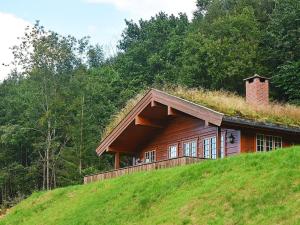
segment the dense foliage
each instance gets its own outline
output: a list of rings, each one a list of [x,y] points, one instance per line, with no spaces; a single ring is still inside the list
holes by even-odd
[[[113,115],[124,106],[127,100],[146,87],[153,86],[158,87],[167,84],[179,84],[189,87],[201,87],[209,89],[223,89],[242,94],[244,90],[242,79],[257,73],[272,78],[272,98],[279,100],[299,104],[300,66],[299,24],[300,18],[300,4],[293,0],[197,0],[198,9],[190,22],[184,13],[177,16],[160,13],[148,20],[142,20],[138,22],[126,21],[126,26],[118,46],[119,52],[113,57],[107,58],[99,45],[92,46],[87,38],[78,40],[70,36],[63,36],[51,31],[47,31],[37,23],[33,29],[27,29],[20,45],[13,48],[15,58],[14,63],[22,67],[22,72],[12,71],[11,76],[0,85],[0,204],[11,204],[36,190],[54,188],[82,182],[82,175],[111,167],[111,156],[96,157],[95,150],[105,126]]]
[[[207,161],[200,163],[168,169],[135,173],[117,178],[85,185],[79,185],[57,189],[52,191],[35,193],[15,207],[0,221],[0,225],[9,225],[22,224],[26,225],[39,224],[55,225],[74,224],[102,224],[145,225],[162,224],[166,225],[201,224],[262,224],[266,225],[281,224],[299,224],[299,212],[300,204],[298,200],[300,192],[299,184],[300,174],[300,146],[271,152],[258,154],[246,154],[215,161]]]

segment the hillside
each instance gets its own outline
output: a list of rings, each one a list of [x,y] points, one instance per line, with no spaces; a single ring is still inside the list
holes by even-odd
[[[210,161],[192,165],[156,171],[137,173],[111,180],[85,185],[73,186],[52,191],[35,193],[12,209],[6,217],[0,221],[0,225],[9,224],[26,224],[30,225],[41,224],[54,225],[65,224],[147,224],[151,225],[156,224],[300,224],[300,146],[268,153],[254,154],[248,154],[216,161]]]

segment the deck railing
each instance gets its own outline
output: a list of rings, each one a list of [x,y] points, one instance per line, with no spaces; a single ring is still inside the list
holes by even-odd
[[[152,163],[148,163],[127,167],[118,169],[97,174],[86,176],[84,178],[84,184],[90,183],[92,182],[99,181],[116,177],[136,172],[145,171],[155,170],[159,169],[166,168],[174,167],[184,165],[195,163],[204,160],[203,158],[189,157],[181,157],[177,158],[158,161]]]

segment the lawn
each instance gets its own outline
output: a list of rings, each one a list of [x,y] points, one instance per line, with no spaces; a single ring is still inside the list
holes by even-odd
[[[154,171],[137,173],[113,179],[86,185],[80,185],[57,189],[53,191],[35,193],[12,209],[4,218],[0,220],[0,224],[56,225],[65,224],[69,225],[98,224],[141,224],[145,225],[164,224],[283,224],[300,224],[300,146],[272,152],[245,154],[234,157],[174,168]]]

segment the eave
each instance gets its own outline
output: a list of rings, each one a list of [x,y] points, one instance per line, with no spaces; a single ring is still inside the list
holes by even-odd
[[[123,151],[120,149],[114,149],[112,145],[114,142],[132,123],[137,126],[147,126],[155,128],[163,128],[155,121],[148,120],[140,116],[143,111],[147,106],[156,107],[159,105],[163,105],[167,107],[166,114],[171,117],[176,115],[176,112],[184,113],[204,121],[206,125],[223,126],[233,126],[269,130],[273,130],[300,135],[300,127],[293,127],[257,121],[239,117],[229,116],[206,107],[169,94],[152,88],[132,109],[125,117],[111,132],[100,144],[96,151],[99,156],[106,151]]]
[[[220,126],[222,122],[223,114],[203,106],[194,103],[172,95],[166,93],[155,89],[151,89],[133,108],[126,116],[112,131],[100,144],[96,151],[98,155],[100,155],[109,149],[111,145],[122,132],[134,121],[137,123],[136,120],[140,114],[148,105],[154,106],[159,103],[168,107],[168,115],[172,116],[176,110],[182,112],[186,114],[205,121],[205,124],[211,124],[216,126]]]
[[[293,127],[276,124],[263,122],[255,121],[243,118],[238,117],[228,116],[224,115],[222,121],[222,125],[235,125],[244,127],[261,129],[270,130],[274,130],[291,133],[300,135],[300,128],[298,127]]]

